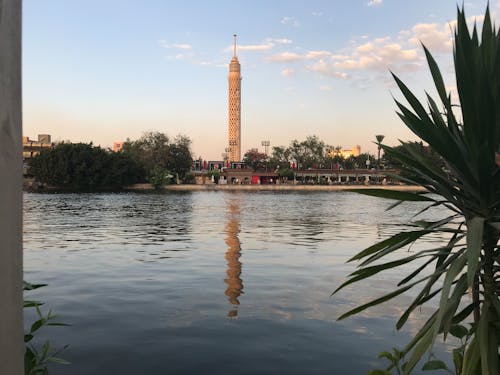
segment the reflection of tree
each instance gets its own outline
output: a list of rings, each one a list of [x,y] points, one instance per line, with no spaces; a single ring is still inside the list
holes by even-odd
[[[238,312],[237,307],[240,303],[238,298],[243,292],[243,283],[241,277],[240,279],[242,264],[239,260],[241,253],[241,245],[238,236],[240,229],[239,217],[240,211],[239,203],[233,200],[229,203],[228,212],[228,219],[225,230],[226,234],[226,238],[225,241],[228,246],[225,256],[227,263],[227,277],[224,281],[227,286],[225,293],[228,298],[229,302],[233,305],[233,309],[228,312],[228,317],[236,317]]]

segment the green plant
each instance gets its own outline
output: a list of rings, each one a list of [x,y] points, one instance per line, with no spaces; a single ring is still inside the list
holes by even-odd
[[[162,188],[166,183],[170,181],[173,176],[170,173],[170,172],[162,168],[157,166],[158,167],[154,167],[150,173],[148,181],[151,183],[155,190],[158,190]]]
[[[25,349],[24,361],[25,375],[48,375],[48,365],[50,362],[62,364],[68,364],[70,363],[58,357],[59,353],[67,347],[57,350],[53,349],[48,341],[42,344],[41,348],[37,349],[32,342],[37,332],[42,328],[46,326],[67,326],[67,324],[55,322],[56,316],[49,311],[45,316],[39,307],[43,305],[42,302],[24,299],[24,308],[34,308],[38,319],[32,323],[29,329],[24,335]],[[37,289],[48,284],[31,284],[24,281],[23,289],[25,292]]]
[[[500,233],[500,169],[495,160],[500,144],[500,34],[493,28],[487,7],[480,38],[476,26],[469,32],[464,11],[458,8],[458,19],[454,37],[454,64],[460,106],[455,106],[446,90],[438,65],[424,45],[424,51],[443,109],[427,94],[428,108],[424,107],[398,77],[393,76],[409,107],[396,101],[401,120],[442,158],[444,167],[435,164],[429,156],[419,151],[415,144],[402,142],[404,151],[381,144],[385,152],[401,162],[401,167],[410,177],[398,177],[404,181],[422,186],[435,195],[405,193],[380,190],[361,191],[370,195],[399,200],[391,208],[404,201],[420,201],[430,203],[422,212],[432,207],[448,208],[449,215],[436,222],[416,221],[414,230],[401,232],[358,253],[349,261],[361,261],[360,265],[334,293],[348,285],[387,270],[415,261],[419,262],[411,273],[400,281],[397,290],[343,314],[339,319],[343,319],[370,307],[387,301],[420,284],[421,290],[398,320],[396,326],[399,330],[404,325],[413,311],[435,297],[439,300],[439,305],[412,339],[401,351],[401,358],[407,358],[401,367],[405,374],[410,373],[427,352],[433,361],[433,346],[439,334],[445,340],[457,324],[470,322],[469,338],[463,345],[462,352],[453,352],[459,374],[500,374],[498,352],[500,337],[500,303],[498,294],[500,290],[500,250],[498,245]],[[444,238],[443,246],[408,253],[396,260],[385,261],[386,257],[424,237],[432,235]],[[472,299],[462,298],[471,292]]]

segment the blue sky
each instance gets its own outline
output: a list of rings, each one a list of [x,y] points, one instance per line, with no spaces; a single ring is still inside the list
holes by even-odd
[[[193,154],[208,159],[220,159],[227,142],[227,66],[231,57],[232,34],[238,34],[238,55],[242,68],[242,150],[259,147],[262,140],[269,140],[272,145],[288,145],[292,139],[301,139],[314,134],[329,144],[346,148],[359,144],[363,151],[375,152],[374,134],[385,134],[387,144],[396,144],[398,139],[414,139],[396,116],[392,95],[399,97],[389,74],[390,68],[421,96],[425,88],[434,94],[418,40],[426,44],[439,62],[450,90],[454,93],[450,23],[456,18],[456,2],[445,0],[336,0],[314,1],[256,0],[250,1],[70,0],[23,0],[23,76],[24,134],[33,138],[40,133],[52,133],[53,139],[89,142],[107,147],[115,141],[138,138],[145,130],[158,130],[170,135],[185,134],[193,140]],[[481,16],[486,6],[485,0],[465,2],[467,16]],[[500,14],[500,0],[490,0],[493,13]]]

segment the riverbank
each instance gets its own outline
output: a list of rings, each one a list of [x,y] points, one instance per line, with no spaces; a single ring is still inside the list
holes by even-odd
[[[424,188],[419,186],[399,185],[292,185],[284,184],[276,185],[272,184],[262,185],[215,185],[217,184],[193,185],[185,184],[183,185],[167,185],[163,187],[163,190],[170,191],[339,191],[354,190],[377,189],[381,189],[397,191],[422,192],[427,190]],[[137,184],[125,188],[129,191],[145,191],[152,190],[152,186],[149,184]]]

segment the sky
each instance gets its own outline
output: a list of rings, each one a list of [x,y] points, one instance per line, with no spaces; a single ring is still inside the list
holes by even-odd
[[[191,137],[193,157],[221,161],[228,139],[228,65],[232,56],[233,33],[238,35],[238,55],[242,73],[242,151],[257,147],[262,151],[261,141],[269,139],[271,146],[289,145],[293,139],[303,140],[310,135],[316,135],[327,144],[348,149],[360,144],[362,152],[376,153],[375,134],[385,135],[384,144],[397,145],[399,140],[416,140],[396,115],[394,98],[401,98],[389,71],[394,72],[422,99],[425,90],[436,96],[420,43],[428,47],[440,65],[448,88],[456,101],[456,89],[453,76],[451,31],[456,17],[457,2],[452,0],[256,0],[248,1],[140,0],[23,0],[23,134],[35,139],[38,134],[51,134],[53,140],[69,140],[73,142],[92,142],[103,147],[111,147],[113,142],[139,138],[146,131],[161,131],[172,137],[181,134]],[[487,1],[465,1],[466,16],[480,25]],[[500,15],[500,0],[489,0],[493,16]]]

